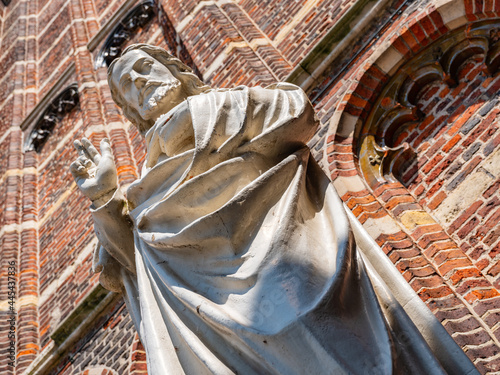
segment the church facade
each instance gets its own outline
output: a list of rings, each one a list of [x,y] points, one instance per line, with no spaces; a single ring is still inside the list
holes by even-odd
[[[283,80],[304,88],[317,112],[321,125],[310,144],[314,156],[333,181],[340,197],[482,374],[500,372],[500,138],[498,93],[500,89],[500,2],[496,0],[275,0],[145,0],[4,0],[0,8],[0,290],[0,373],[7,374],[146,374],[146,355],[120,295],[103,289],[91,269],[96,240],[86,198],[80,194],[68,168],[77,155],[71,142],[86,136],[96,144],[105,137],[110,138],[122,187],[137,179],[145,156],[145,142],[112,100],[107,81],[107,66],[131,43],[149,43],[166,49],[191,67],[211,87],[264,86]]]

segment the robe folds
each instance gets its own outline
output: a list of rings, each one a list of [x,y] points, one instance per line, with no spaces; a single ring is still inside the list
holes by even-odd
[[[328,178],[311,156],[306,144],[314,134],[318,124],[312,107],[302,90],[292,84],[279,84],[266,88],[239,87],[229,90],[214,90],[191,97],[159,119],[146,135],[147,153],[141,178],[128,187],[126,197],[118,190],[108,203],[92,211],[100,246],[95,253],[94,268],[101,273],[100,282],[109,289],[124,292],[126,303],[146,351],[149,374],[444,374],[443,370],[423,339],[410,342],[384,314],[356,245],[343,205]]]

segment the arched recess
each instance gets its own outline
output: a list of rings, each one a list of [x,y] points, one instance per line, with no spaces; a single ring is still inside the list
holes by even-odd
[[[120,56],[121,53],[126,42],[130,40],[132,36],[139,32],[139,30],[145,27],[156,15],[156,5],[154,0],[146,0],[143,1],[128,12],[122,20],[116,25],[107,38],[96,57],[95,62],[95,68],[97,69],[101,67],[109,66],[113,60]]]
[[[355,81],[344,96],[330,122],[330,134],[327,141],[327,161],[334,183],[342,198],[413,288],[482,372],[486,373],[498,367],[500,362],[496,355],[500,349],[499,336],[500,295],[497,280],[487,273],[495,264],[484,265],[473,257],[444,222],[440,221],[431,202],[417,198],[401,181],[409,165],[418,168],[421,157],[417,148],[405,141],[413,129],[432,127],[437,121],[430,121],[419,104],[420,97],[433,85],[441,84],[460,93],[462,68],[470,61],[476,62],[489,84],[499,77],[500,47],[498,32],[500,25],[500,5],[493,2],[453,0],[439,2],[417,9],[396,21],[380,39],[368,56],[353,69]],[[455,116],[457,120],[469,115],[472,107],[479,111],[482,106],[457,106]],[[492,103],[484,109],[495,110]],[[494,89],[490,88],[490,97],[494,96]],[[426,136],[430,137],[434,134],[430,130]],[[494,264],[499,259],[491,257]]]
[[[464,63],[475,57],[481,58],[485,73],[491,77],[497,73],[500,65],[500,44],[499,39],[500,19],[472,23],[451,32],[423,50],[398,69],[381,91],[366,121],[355,132],[356,150],[361,171],[365,179],[372,188],[382,183],[400,180],[403,166],[411,162],[413,151],[407,142],[402,143],[397,140],[411,125],[424,123],[427,115],[417,105],[423,90],[429,85],[436,82],[442,82],[452,89],[460,84],[459,75]]]
[[[78,85],[74,83],[65,88],[65,89],[54,98],[39,117],[35,124],[28,130],[29,132],[25,142],[25,151],[34,151],[39,152],[47,140],[56,125],[66,114],[70,112],[79,105]]]

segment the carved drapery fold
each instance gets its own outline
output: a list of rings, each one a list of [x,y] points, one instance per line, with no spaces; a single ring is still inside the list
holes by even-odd
[[[484,22],[479,22],[449,33],[429,46],[411,59],[397,71],[390,81],[383,87],[380,94],[374,102],[374,106],[365,123],[358,132],[358,141],[357,153],[361,170],[367,182],[372,185],[386,181],[393,181],[398,178],[400,172],[411,160],[415,153],[408,143],[397,144],[397,138],[409,125],[423,121],[425,116],[417,107],[419,96],[422,90],[428,85],[437,81],[444,82],[450,87],[457,87],[460,69],[464,62],[473,57],[482,56],[485,74],[494,75],[500,67],[500,21],[492,20]]]
[[[75,83],[69,86],[56,96],[39,117],[34,127],[26,141],[25,148],[26,151],[30,151],[34,150],[38,152],[41,150],[47,139],[56,125],[65,115],[73,110],[79,103],[78,85]]]

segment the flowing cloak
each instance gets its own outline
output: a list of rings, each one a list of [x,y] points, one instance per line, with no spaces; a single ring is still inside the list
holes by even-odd
[[[126,200],[119,191],[106,205],[92,211],[100,245],[94,260],[102,284],[110,290],[123,290],[128,308],[146,350],[149,374],[440,374],[445,373],[422,338],[410,342],[384,314],[357,249],[343,205],[327,177],[314,160],[305,144],[312,138],[318,124],[312,107],[302,90],[291,84],[279,84],[266,88],[239,87],[231,90],[215,90],[191,97],[158,120],[146,135],[147,154],[141,178],[128,187]],[[192,147],[178,148],[191,142]]]

